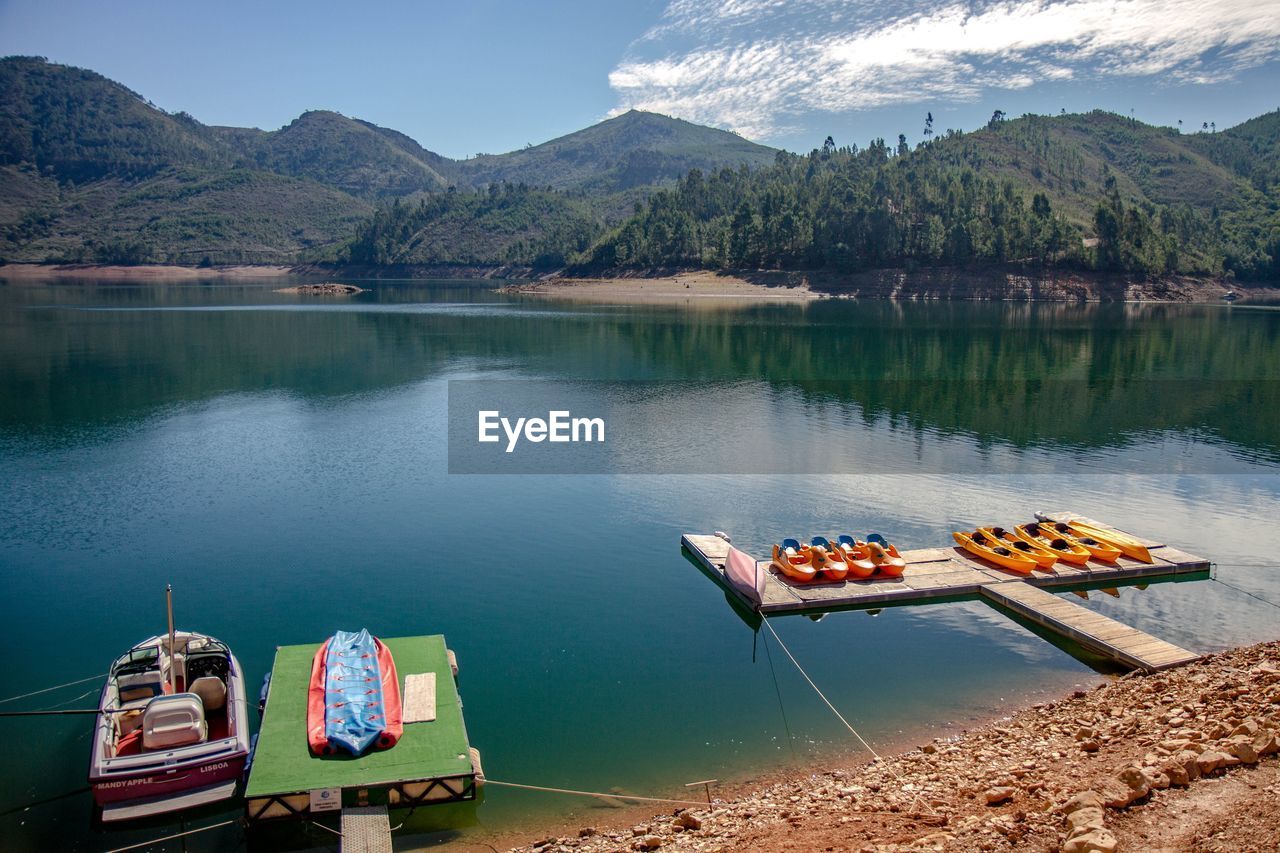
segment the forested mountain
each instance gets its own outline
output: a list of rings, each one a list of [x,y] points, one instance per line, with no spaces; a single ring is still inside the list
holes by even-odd
[[[734,134],[655,114],[633,111],[548,142],[499,156],[484,155],[458,162],[462,182],[476,187],[505,182],[601,193],[673,181],[694,168],[708,169],[710,164],[762,166],[773,162],[778,150],[753,143]]]
[[[400,132],[326,111],[309,111],[278,131],[206,126],[184,113],[166,114],[123,86],[93,72],[50,63],[34,56],[0,59],[0,258],[21,260],[214,262],[274,262],[333,257],[379,202],[452,192],[451,201],[477,212],[488,203],[464,201],[475,190],[486,200],[490,184],[508,183],[540,188],[526,211],[468,221],[462,213],[445,217],[437,227],[454,229],[418,243],[450,257],[524,256],[549,235],[580,231],[589,221],[592,236],[620,217],[652,184],[671,183],[691,168],[770,162],[775,152],[725,132],[651,114],[631,113],[543,144],[507,154],[453,160],[430,151]]]
[[[323,110],[308,112],[278,131],[206,126],[184,114],[167,114],[101,75],[32,58],[0,59],[0,259],[191,263],[329,261],[369,264],[528,265],[586,270],[659,267],[862,270],[884,267],[1013,263],[1163,274],[1233,275],[1243,280],[1280,277],[1280,111],[1224,131],[1184,133],[1101,112],[1005,119],[1002,112],[976,132],[941,131],[919,146],[873,140],[866,148],[829,143],[803,156],[776,151],[722,131],[634,111],[560,138],[514,152],[455,160],[433,153],[397,131]]]
[[[912,150],[901,137],[895,149],[878,140],[866,148],[826,146],[805,156],[783,157],[766,169],[692,172],[674,188],[655,193],[636,215],[601,238],[579,264],[584,267],[655,266],[860,270],[893,266],[1020,262],[1146,273],[1232,274],[1244,279],[1280,278],[1280,190],[1275,181],[1278,114],[1268,115],[1231,130],[1188,137],[1105,112],[1055,117],[1029,116],[1007,122],[997,115],[986,129],[972,133],[948,132]]]
[[[228,144],[241,158],[242,165],[290,177],[308,179],[359,197],[395,197],[422,191],[442,191],[451,183],[425,160],[433,155],[400,134],[329,111],[309,111],[279,130],[271,132],[236,128],[209,128],[215,136]]]

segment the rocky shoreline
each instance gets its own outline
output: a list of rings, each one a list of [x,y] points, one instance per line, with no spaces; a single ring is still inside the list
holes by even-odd
[[[856,273],[764,271],[626,271],[604,277],[551,276],[539,280],[508,285],[503,290],[600,301],[662,295],[685,300],[702,297],[812,298],[825,297],[912,300],[963,300],[1029,302],[1111,302],[1206,303],[1280,299],[1280,290],[1268,287],[1238,287],[1230,280],[1184,276],[1150,277],[1021,267],[884,269]]]
[[[1040,704],[984,726],[860,766],[792,778],[731,801],[667,813],[630,827],[583,826],[573,835],[543,838],[520,851],[715,850],[999,851],[1032,849],[1081,853],[1121,850],[1275,850],[1280,826],[1280,641],[1215,654],[1184,667],[1150,675],[1130,674],[1060,700]]]
[[[313,284],[306,284],[274,289],[278,293],[331,296],[336,295],[347,295],[368,292],[364,289],[353,285],[331,282]]]
[[[1280,301],[1280,286],[1240,285],[1229,279],[1173,275],[1156,277],[1051,269],[1015,264],[1000,266],[887,269],[858,272],[751,270],[726,271],[663,269],[605,271],[591,277],[517,266],[404,265],[368,266],[324,264],[193,267],[170,265],[121,266],[117,265],[11,263],[0,265],[0,279],[24,280],[55,279],[88,281],[245,279],[289,276],[364,280],[443,279],[505,281],[501,291],[549,295],[593,301],[688,301],[694,299],[811,299],[820,297],[883,298],[910,300],[963,300],[1089,302],[1163,302]]]

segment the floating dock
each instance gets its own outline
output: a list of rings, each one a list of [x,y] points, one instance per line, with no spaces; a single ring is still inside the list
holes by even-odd
[[[1087,590],[1148,582],[1207,579],[1211,562],[1159,542],[1138,538],[1149,548],[1154,563],[1145,563],[1122,556],[1115,564],[1093,559],[1081,567],[1057,563],[1050,572],[1035,571],[1031,576],[1018,575],[953,546],[902,551],[907,564],[902,577],[803,583],[771,571],[769,560],[756,562],[765,579],[759,605],[727,579],[723,570],[730,544],[718,535],[684,534],[681,546],[738,604],[763,616],[793,613],[815,613],[979,598],[1127,667],[1154,670],[1182,664],[1199,656],[1048,593],[1044,589]],[[1114,530],[1118,529],[1079,514],[1064,512],[1051,515],[1055,519],[1084,521]]]
[[[434,682],[434,703],[428,690],[419,704],[435,705],[416,709],[422,722],[406,722],[401,740],[391,749],[370,751],[361,756],[315,756],[309,750],[307,738],[307,700],[313,657],[320,643],[280,647],[276,652],[266,705],[245,791],[246,816],[251,824],[287,818],[313,818],[342,812],[342,825],[361,829],[352,836],[380,836],[387,823],[386,810],[475,800],[482,781],[478,754],[469,745],[455,679],[456,667],[441,635],[383,639],[392,653],[402,682],[411,678],[415,684]],[[345,844],[348,850],[360,845]]]
[[[1184,664],[1199,659],[1198,655],[1026,583],[1000,583],[982,586],[980,593],[994,603],[1057,634],[1064,636],[1084,647],[1112,658],[1131,669],[1154,671]]]

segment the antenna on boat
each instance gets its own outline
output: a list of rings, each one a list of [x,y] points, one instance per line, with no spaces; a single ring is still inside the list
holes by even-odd
[[[170,678],[171,693],[177,693],[176,684],[176,649],[171,584],[166,584],[166,602],[168,621],[168,629],[170,664]]]

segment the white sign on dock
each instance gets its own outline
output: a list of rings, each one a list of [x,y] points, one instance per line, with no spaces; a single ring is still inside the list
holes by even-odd
[[[314,813],[318,812],[337,811],[341,809],[342,799],[342,788],[324,788],[310,790],[310,811]]]

